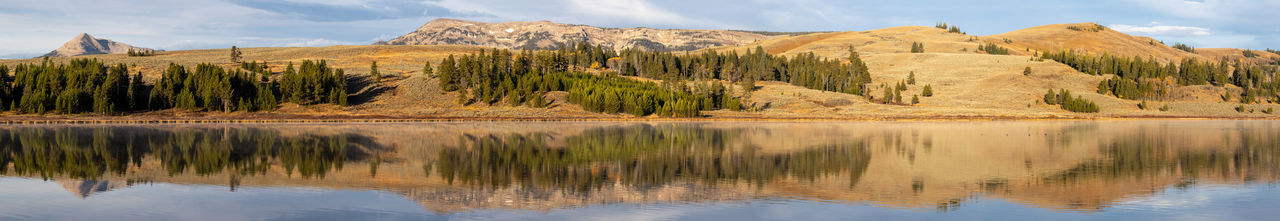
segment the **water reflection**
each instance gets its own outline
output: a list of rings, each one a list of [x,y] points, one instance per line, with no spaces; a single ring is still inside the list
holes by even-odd
[[[547,144],[548,137],[540,134],[478,137],[462,136],[457,146],[440,150],[436,167],[439,174],[451,184],[455,182],[488,188],[505,188],[515,184],[525,188],[565,188],[577,193],[588,193],[608,184],[619,184],[639,188],[657,187],[683,180],[692,180],[708,185],[724,182],[742,182],[762,185],[770,180],[788,177],[811,181],[834,174],[848,174],[852,186],[865,171],[871,157],[864,143],[854,142],[807,147],[797,151],[773,154],[756,152],[762,147],[751,145],[731,145],[743,135],[742,129],[701,128],[689,125],[670,125],[662,126],[639,125],[635,126],[594,128],[564,139],[563,146],[553,147]]]
[[[346,160],[361,160],[369,156],[368,151],[382,149],[367,137],[351,134],[327,135],[302,135],[282,136],[279,131],[259,128],[189,128],[166,130],[143,127],[32,127],[28,128],[7,128],[0,131],[0,164],[13,167],[12,172],[20,176],[36,176],[46,179],[61,177],[76,179],[99,179],[107,175],[123,176],[131,170],[144,169],[144,160],[155,160],[169,176],[188,174],[203,176],[224,173],[246,176],[261,175],[273,166],[281,168],[288,174],[298,173],[303,178],[324,177],[327,172],[340,170]],[[354,145],[351,140],[366,141],[368,145]]]
[[[540,210],[626,203],[676,202],[713,202],[789,198],[955,211],[977,198],[995,198],[1038,207],[1098,212],[1129,197],[1155,194],[1167,188],[1185,188],[1201,183],[1227,184],[1274,183],[1280,172],[1280,144],[1275,123],[1242,121],[1153,121],[1147,122],[845,123],[447,123],[417,124],[74,126],[21,126],[0,128],[0,171],[6,176],[31,177],[55,181],[80,198],[141,183],[224,185],[233,190],[241,186],[326,188],[355,190],[374,189],[400,195],[438,213],[500,208]]]

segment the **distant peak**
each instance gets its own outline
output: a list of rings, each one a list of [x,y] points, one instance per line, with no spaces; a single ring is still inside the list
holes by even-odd
[[[99,39],[87,33],[80,33],[69,41],[63,44],[63,46],[40,57],[65,57],[81,55],[104,54],[124,54],[131,50],[141,50],[148,51],[152,49],[134,47],[130,45],[105,39]]]

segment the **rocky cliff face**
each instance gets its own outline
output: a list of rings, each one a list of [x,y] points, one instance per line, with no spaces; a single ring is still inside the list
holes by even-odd
[[[562,44],[585,41],[593,44],[611,47],[617,50],[628,48],[663,51],[686,51],[712,47],[741,45],[783,34],[784,33],[771,33],[719,30],[665,29],[639,28],[604,28],[581,25],[561,24],[544,21],[538,22],[522,22],[488,23],[467,21],[452,19],[436,19],[410,33],[388,41],[380,41],[374,44],[385,45],[467,45],[511,49],[556,49]]]
[[[86,33],[82,33],[66,43],[61,47],[46,54],[40,57],[66,57],[82,55],[105,54],[124,54],[131,50],[138,51],[152,51],[153,49],[135,47],[130,45],[105,39],[98,39]]]

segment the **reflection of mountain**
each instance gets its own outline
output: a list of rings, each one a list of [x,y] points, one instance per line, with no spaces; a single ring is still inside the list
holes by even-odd
[[[1119,200],[1196,182],[1220,183],[1273,182],[1280,173],[1280,140],[1269,135],[1275,126],[1272,122],[1033,122],[997,122],[993,123],[819,123],[521,124],[515,123],[475,124],[205,126],[171,127],[30,127],[0,128],[0,158],[9,173],[55,179],[71,178],[99,180],[104,183],[63,184],[81,197],[134,181],[241,186],[313,187],[332,189],[376,189],[396,193],[439,213],[477,209],[548,209],[618,203],[707,202],[773,197],[803,198],[954,210],[978,194],[1048,208],[1097,210]]]
[[[128,185],[118,182],[94,180],[66,180],[62,181],[56,181],[59,183],[69,192],[82,199],[97,193],[110,191],[116,189],[127,187]]]

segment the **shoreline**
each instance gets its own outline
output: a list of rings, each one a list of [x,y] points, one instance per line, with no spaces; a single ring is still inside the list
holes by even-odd
[[[943,116],[923,117],[913,116],[891,117],[806,117],[781,118],[759,117],[708,117],[696,118],[620,117],[431,117],[377,116],[299,116],[277,117],[207,117],[189,118],[177,117],[166,119],[145,119],[149,117],[132,117],[128,116],[112,117],[94,116],[90,117],[64,116],[54,117],[41,116],[37,117],[0,117],[0,126],[23,125],[97,125],[120,124],[297,124],[332,123],[418,123],[441,122],[954,122],[977,121],[1114,121],[1137,120],[1280,120],[1280,117],[1236,117],[1214,116],[1105,116],[1089,117],[1067,116],[1037,117],[1002,116]]]

